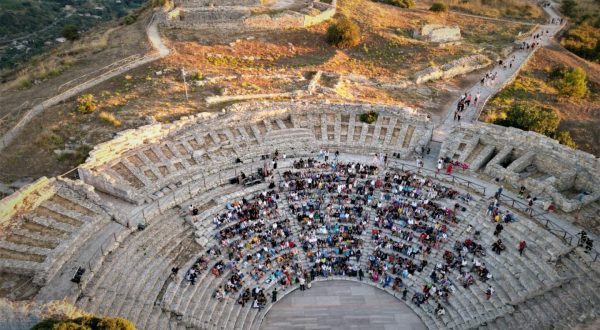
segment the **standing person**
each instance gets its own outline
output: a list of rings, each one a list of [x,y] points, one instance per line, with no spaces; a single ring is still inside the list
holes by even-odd
[[[407,295],[408,291],[406,287],[405,286],[402,292],[402,300],[406,300]]]
[[[494,234],[495,236],[499,236],[499,235],[503,229],[503,225],[500,223],[499,222],[496,226],[496,230],[495,228]]]
[[[528,205],[525,211],[528,212],[534,211],[533,210],[533,198],[528,194],[526,198]]]
[[[474,106],[477,106],[477,104],[479,100],[481,95],[480,92],[477,92],[477,93],[474,100]]]
[[[523,240],[522,239],[519,243],[518,249],[520,256],[522,256],[524,249],[525,251],[526,246],[526,242]]]
[[[303,277],[299,277],[300,290],[303,291],[305,291],[305,279]]]
[[[493,286],[489,285],[487,290],[486,291],[486,300],[489,300],[493,294],[494,292]]]
[[[443,162],[442,158],[439,158],[437,164],[437,173],[438,173],[442,170],[443,164]]]
[[[277,293],[277,288],[273,288],[275,289],[272,292],[272,303],[274,303],[277,301],[277,297],[278,291]]]
[[[450,162],[447,167],[446,172],[446,173],[450,175],[451,173],[452,175],[453,166],[451,162]]]
[[[359,280],[362,281],[364,276],[364,273],[361,267],[358,272]]]
[[[499,198],[502,194],[503,190],[503,186],[501,183],[498,188],[496,193],[495,194],[495,198],[498,199],[499,199]],[[499,180],[496,181],[499,182]]]

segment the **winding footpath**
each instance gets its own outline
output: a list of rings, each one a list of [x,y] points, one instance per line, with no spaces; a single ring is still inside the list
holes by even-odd
[[[561,30],[564,25],[552,24],[541,25],[531,33],[529,38],[522,40],[529,43],[535,41],[540,43],[533,49],[517,49],[505,58],[502,66],[498,64],[488,71],[492,74],[497,73],[495,83],[491,85],[486,84],[482,85],[479,81],[470,88],[462,92],[471,94],[473,99],[480,92],[479,100],[476,107],[472,102],[470,107],[467,107],[461,112],[461,121],[455,120],[454,116],[459,100],[456,100],[446,111],[446,116],[437,126],[433,133],[433,140],[437,142],[441,142],[449,135],[453,128],[464,122],[470,123],[477,120],[481,112],[487,101],[515,79],[519,72],[525,65],[539,47],[548,46],[552,41],[555,35]],[[550,19],[559,19],[561,18],[555,10],[554,5],[543,8],[548,15]],[[512,58],[512,67],[503,68],[503,64],[511,61]],[[535,40],[530,37],[537,34],[543,35],[539,38]]]
[[[153,52],[121,66],[114,68],[80,84],[65,91],[32,107],[13,127],[0,138],[0,152],[13,142],[32,119],[44,112],[45,109],[67,100],[79,94],[84,91],[97,85],[109,79],[122,74],[128,71],[167,56],[171,50],[163,43],[158,30],[158,24],[159,22],[154,14],[146,28],[146,34],[149,42],[153,49]]]

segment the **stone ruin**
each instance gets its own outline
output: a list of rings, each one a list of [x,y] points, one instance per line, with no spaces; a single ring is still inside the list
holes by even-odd
[[[195,29],[248,30],[262,30],[296,28],[302,28],[317,24],[332,18],[336,12],[336,0],[329,2],[313,0],[297,0],[283,6],[271,8],[258,0],[227,1],[199,0],[176,0],[171,8],[167,8],[163,13],[163,25],[174,28]]]
[[[442,145],[440,157],[449,157],[468,164],[471,173],[481,172],[493,178],[499,178],[518,188],[524,186],[535,195],[552,201],[565,212],[571,212],[600,199],[600,160],[592,155],[581,151],[572,149],[560,144],[555,140],[534,132],[527,132],[514,128],[508,128],[490,124],[477,123],[473,124],[461,124]]]
[[[90,154],[88,161],[79,168],[79,175],[84,181],[93,185],[99,190],[138,205],[144,204],[172,193],[176,187],[186,186],[204,177],[237,166],[231,161],[237,159],[243,162],[248,162],[277,148],[289,155],[298,154],[302,155],[325,148],[347,151],[373,153],[378,151],[398,153],[402,158],[408,158],[423,149],[431,137],[433,126],[427,116],[408,109],[386,106],[347,104],[329,104],[305,102],[263,103],[234,104],[223,114],[205,114],[180,120],[171,124],[156,124],[138,129],[121,132],[116,139],[96,147]],[[359,114],[371,110],[381,113],[374,124],[360,123]],[[149,146],[161,140],[169,140],[160,146]],[[203,174],[192,174],[201,169]],[[146,212],[159,212],[155,209]]]
[[[86,312],[128,318],[140,329],[259,329],[270,305],[263,310],[242,306],[233,299],[217,300],[210,296],[229,276],[214,276],[207,270],[202,272],[195,286],[188,283],[183,275],[208,248],[218,244],[212,219],[226,210],[226,204],[271,189],[268,182],[246,187],[229,181],[243,171],[249,174],[265,164],[276,148],[288,158],[281,161],[279,171],[300,171],[290,165],[299,158],[315,157],[320,149],[339,150],[342,158],[369,163],[374,153],[387,153],[391,156],[390,169],[401,170],[407,165],[397,159],[412,160],[431,142],[433,124],[425,114],[399,107],[361,104],[330,104],[323,102],[289,101],[234,104],[221,113],[203,113],[166,124],[157,123],[121,132],[112,140],[96,146],[85,163],[78,168],[79,179],[43,178],[0,201],[0,281],[9,301],[0,299],[0,328],[24,330],[40,319],[39,315],[15,301],[26,301],[25,306],[43,306],[48,302],[60,300]],[[553,235],[518,210],[512,210],[521,218],[502,232],[507,246],[514,247],[523,236],[527,237],[528,248],[523,257],[513,248],[500,255],[489,253],[485,261],[495,273],[492,282],[498,293],[488,301],[483,294],[487,285],[478,283],[465,290],[459,284],[446,306],[448,314],[440,318],[430,312],[435,305],[406,303],[430,329],[469,329],[484,326],[491,329],[550,328],[566,329],[595,319],[600,301],[597,264],[559,235]],[[484,178],[503,177],[508,183],[523,184],[555,199],[559,206],[566,210],[598,199],[600,166],[597,158],[585,153],[568,149],[541,135],[483,124],[462,124],[442,146],[440,155],[471,163],[471,168],[466,174]],[[457,200],[466,209],[457,214],[459,221],[449,229],[451,239],[439,251],[450,250],[454,240],[466,239],[467,225],[472,224],[481,230],[486,248],[495,238],[491,233],[495,224],[483,220],[489,197],[455,177],[423,173],[415,170],[413,175],[431,180],[432,184],[450,186],[462,195],[473,194],[470,201]],[[436,263],[443,262],[439,253],[433,253],[428,268],[401,281],[411,290],[420,291]],[[369,238],[375,226],[370,222],[364,233],[365,255],[376,249]],[[369,111],[378,111],[378,119],[372,124],[360,122],[360,115]],[[198,205],[198,216],[191,216],[187,211],[190,204]],[[392,288],[370,283],[391,294],[397,294]],[[451,209],[456,201],[443,199],[444,206]],[[182,272],[173,277],[170,270],[180,266]],[[292,292],[296,287],[292,286],[281,291],[282,296]],[[265,284],[264,290],[270,290],[278,281]],[[285,194],[281,199],[283,210],[287,207]],[[299,229],[292,227],[293,235],[297,238]],[[581,199],[572,196],[586,191]],[[86,271],[77,277],[81,266]]]
[[[462,39],[460,29],[458,26],[448,26],[437,24],[427,24],[418,29],[414,30],[413,35],[414,38],[423,40],[434,43],[448,43],[460,41]]]
[[[418,84],[433,80],[442,79],[448,79],[477,70],[478,70],[486,67],[493,62],[486,56],[481,54],[475,54],[477,55],[472,55],[455,60],[440,66],[432,66],[420,71],[415,74],[415,82]]]

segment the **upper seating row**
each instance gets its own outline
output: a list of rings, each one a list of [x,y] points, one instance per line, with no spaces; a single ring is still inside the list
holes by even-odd
[[[82,179],[99,190],[138,205],[157,199],[164,195],[165,190],[174,189],[202,179],[212,173],[235,167],[237,162],[253,162],[277,149],[283,154],[300,156],[324,148],[360,153],[369,152],[381,152],[398,153],[403,157],[408,157],[425,146],[430,139],[432,126],[428,118],[422,115],[415,115],[409,110],[390,107],[373,107],[361,105],[329,105],[326,112],[316,104],[274,103],[232,105],[224,115],[213,114],[183,119],[168,125],[159,124],[123,132],[116,139],[99,145],[91,152],[88,161],[79,168],[79,174]],[[362,123],[359,115],[369,110],[377,111],[380,117],[372,124]]]

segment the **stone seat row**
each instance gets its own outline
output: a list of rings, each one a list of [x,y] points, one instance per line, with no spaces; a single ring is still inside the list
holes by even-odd
[[[191,253],[199,250],[195,245],[188,225],[176,217],[165,217],[165,221],[160,221],[137,234],[133,234],[122,244],[120,249],[113,252],[106,258],[103,268],[97,273],[93,277],[84,288],[77,305],[83,309],[101,315],[106,315],[126,317],[131,320],[140,328],[147,328],[147,322],[160,323],[163,318],[170,319],[168,314],[152,315],[154,305],[168,278],[173,265],[177,264],[182,254]]]
[[[25,209],[19,210],[10,216],[11,226],[0,235],[0,268],[7,272],[33,276],[33,282],[40,286],[48,283],[61,268],[88,239],[101,232],[110,225],[113,215],[109,208],[100,207],[99,198],[88,186],[66,179],[50,179],[42,178],[32,185],[31,189],[37,199],[30,199],[32,205]]]
[[[221,278],[221,282],[217,282],[211,281],[212,284],[208,284],[205,288],[203,282],[199,281],[195,288],[192,290],[198,290],[201,286],[203,291],[199,299],[196,299],[197,295],[196,293],[191,293],[194,291],[184,290],[182,294],[182,297],[185,293],[189,294],[189,300],[188,304],[195,301],[194,307],[190,307],[186,308],[187,313],[184,312],[184,319],[186,319],[185,314],[189,315],[190,319],[187,319],[190,322],[188,324],[200,325],[205,326],[208,324],[212,324],[211,326],[217,325],[222,326],[222,322],[223,322],[227,319],[226,325],[233,323],[234,326],[239,325],[237,317],[234,322],[231,318],[237,312],[244,313],[242,310],[238,310],[238,306],[235,306],[235,301],[232,302],[234,305],[229,305],[225,306],[225,304],[221,305],[214,304],[211,308],[213,307],[215,315],[213,315],[212,309],[209,311],[204,311],[203,308],[204,306],[199,302],[203,301],[207,301],[205,299],[209,297],[219,284],[226,278],[226,273],[220,277]],[[481,323],[477,323],[491,318],[489,317],[478,318],[474,316],[467,319],[463,319],[458,323],[456,324],[455,328],[459,328],[466,327],[466,322],[471,325],[477,325]],[[463,305],[463,307],[458,308],[452,317],[458,317],[467,310],[471,310],[471,308],[469,305]],[[231,197],[236,198],[242,197],[239,195],[233,196],[226,196],[220,199],[217,195],[208,199],[212,201],[219,200],[219,203],[221,203],[226,199]],[[481,302],[482,298],[482,292],[473,292],[472,294],[478,297],[475,301]],[[223,210],[223,206],[219,208],[217,203],[217,206],[210,207],[206,210],[215,210],[213,211]],[[173,295],[175,299],[187,300],[188,298],[176,298],[181,295],[178,292],[177,294]],[[169,266],[165,265],[165,266],[160,268],[168,274]],[[199,317],[197,316],[199,310],[202,310],[204,314]],[[255,311],[248,310],[246,314],[253,314]],[[547,242],[549,245],[556,243],[551,240]],[[526,218],[516,224],[520,224],[521,222],[528,221]],[[496,313],[510,312],[500,309],[500,312]],[[473,310],[476,311],[481,312],[481,310],[478,310],[476,306]],[[507,228],[504,232],[508,232],[511,228]],[[255,322],[256,318],[253,318],[251,322]],[[150,229],[156,224],[152,224],[149,228]],[[440,327],[444,324],[438,322]],[[154,308],[147,308],[150,310],[154,310]],[[250,193],[250,191],[246,191],[245,193]],[[210,214],[206,215],[210,218]],[[461,304],[464,303],[466,304],[466,302],[461,302]],[[431,321],[435,324],[436,321]],[[544,269],[540,267],[541,271]],[[468,298],[462,300],[469,300]],[[185,306],[185,302],[183,305],[180,306]],[[228,315],[233,314],[232,316]],[[296,235],[299,233],[295,233]],[[542,238],[545,236],[541,236]],[[249,307],[246,308],[250,309]]]

